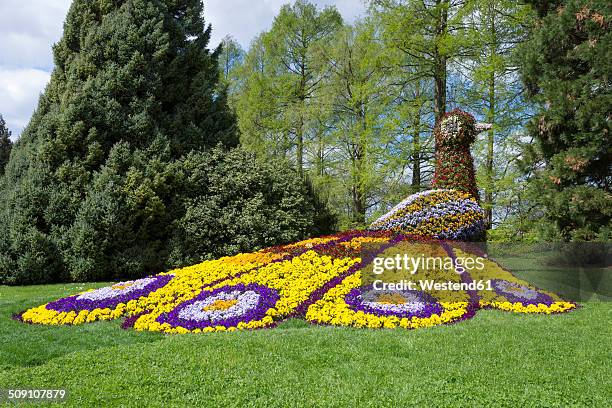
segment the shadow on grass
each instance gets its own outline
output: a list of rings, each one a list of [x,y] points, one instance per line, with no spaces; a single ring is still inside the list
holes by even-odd
[[[577,302],[598,301],[612,301],[612,267],[607,266],[605,262],[598,265],[588,265],[584,263],[577,265],[564,265],[560,262],[551,262],[561,256],[559,252],[544,249],[539,251],[532,245],[517,245],[512,246],[504,245],[490,245],[488,253],[492,258],[518,277],[527,281],[540,288],[560,295],[563,299]]]

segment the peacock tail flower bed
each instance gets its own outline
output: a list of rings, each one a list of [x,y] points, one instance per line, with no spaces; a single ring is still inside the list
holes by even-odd
[[[370,285],[366,285],[351,290],[345,297],[345,301],[349,306],[353,310],[376,315],[387,316],[396,316],[400,318],[425,317],[430,317],[434,314],[439,314],[443,312],[443,307],[435,298],[427,293],[419,290],[376,290]]]
[[[470,277],[474,280],[489,280],[491,288],[479,290],[476,295],[480,308],[490,308],[521,313],[540,314],[548,314],[561,313],[574,309],[578,306],[573,302],[564,301],[556,294],[542,290],[517,277],[497,263],[485,258],[483,270],[470,270]],[[475,246],[467,246],[463,243],[453,245],[452,250],[455,256],[461,257],[471,253],[480,254],[480,250]]]
[[[469,302],[438,302],[434,299],[421,293],[420,294],[404,295],[406,300],[401,309],[394,311],[387,310],[381,311],[382,307],[380,300],[364,304],[363,294],[368,292],[362,285],[361,274],[357,273],[347,277],[338,285],[325,294],[322,299],[309,307],[306,313],[306,319],[311,322],[341,326],[350,326],[362,328],[395,328],[400,327],[409,329],[429,327],[452,322],[471,317],[473,313],[473,308]]]
[[[141,314],[155,306],[187,299],[191,297],[203,287],[222,281],[232,276],[239,275],[260,265],[282,259],[286,254],[259,252],[244,254],[207,261],[191,266],[133,281],[123,282],[60,299],[28,310],[18,315],[19,319],[27,323],[55,325],[74,325],[102,320],[108,320]]]
[[[46,305],[47,309],[59,312],[68,312],[85,310],[104,309],[114,309],[120,304],[145,296],[166,285],[172,279],[174,275],[170,274],[162,275],[152,276],[136,280],[116,283],[114,285],[88,291],[81,294],[64,298],[51,302]]]
[[[247,325],[253,322],[262,321],[266,316],[268,311],[274,307],[280,298],[278,291],[272,288],[256,284],[236,284],[238,285],[225,286],[212,290],[204,290],[197,296],[191,300],[180,304],[169,312],[161,314],[156,320],[160,327],[175,328],[181,327],[191,331],[218,327],[237,327],[242,324]]]
[[[555,294],[543,291],[516,277],[492,260],[486,259],[482,270],[470,270],[460,274],[454,269],[417,269],[411,275],[413,279],[439,279],[455,284],[484,280],[490,281],[491,289],[444,291],[434,288],[375,290],[370,279],[374,258],[391,257],[399,251],[414,251],[429,256],[449,256],[455,264],[457,259],[478,252],[462,243],[445,242],[418,235],[400,235],[386,230],[376,231],[353,231],[213,260],[136,280],[121,282],[105,287],[73,295],[27,310],[18,316],[23,322],[50,325],[72,325],[125,317],[124,327],[164,333],[192,333],[270,328],[290,317],[299,317],[316,324],[373,328],[422,328],[457,322],[472,317],[478,309],[490,308],[523,313],[561,313],[575,308],[576,304],[564,301]]]
[[[264,303],[249,303],[250,307],[245,307],[245,315],[240,320],[224,322],[220,320],[213,324],[200,325],[192,324],[183,325],[180,320],[171,317],[183,309],[186,299],[180,299],[173,303],[167,303],[153,308],[150,313],[142,315],[134,323],[135,329],[174,333],[222,331],[241,329],[255,329],[272,326],[278,321],[295,315],[299,306],[309,300],[310,296],[335,278],[349,271],[351,267],[359,262],[359,258],[333,258],[328,255],[319,255],[314,248],[302,254],[279,262],[273,262],[254,269],[248,272],[203,289],[198,295],[194,295],[191,299],[204,299],[230,288],[266,288],[268,295],[259,297],[260,300],[267,299]],[[235,296],[239,296],[242,289],[237,289]],[[251,314],[246,313],[255,309],[259,312]]]

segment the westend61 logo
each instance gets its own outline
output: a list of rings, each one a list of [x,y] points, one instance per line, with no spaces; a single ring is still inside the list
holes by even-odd
[[[392,256],[374,258],[372,264],[373,279],[371,283],[374,290],[385,291],[398,291],[419,289],[426,291],[471,291],[492,290],[490,280],[479,280],[459,281],[452,279],[440,282],[430,278],[418,279],[420,277],[435,275],[442,273],[441,277],[448,273],[460,275],[467,271],[477,270],[482,271],[485,267],[485,257],[458,257],[454,258],[441,256],[412,256],[408,254],[397,254]],[[407,278],[409,275],[411,279],[398,279],[398,277]],[[383,274],[386,279],[381,279]]]

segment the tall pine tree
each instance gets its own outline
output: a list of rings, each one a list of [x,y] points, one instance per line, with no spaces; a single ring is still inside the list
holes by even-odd
[[[64,26],[64,35],[54,48],[55,69],[30,123],[15,147],[3,178],[0,195],[0,282],[25,283],[64,280],[91,280],[139,276],[204,257],[218,256],[217,247],[242,252],[258,244],[253,237],[265,235],[260,241],[268,245],[305,236],[314,223],[314,205],[303,184],[275,177],[274,170],[258,169],[256,161],[240,168],[253,176],[240,175],[237,169],[231,175],[241,182],[233,191],[202,185],[202,180],[191,176],[193,163],[207,163],[206,173],[215,174],[215,165],[223,165],[226,157],[215,148],[214,159],[208,158],[210,148],[221,144],[224,149],[238,144],[234,118],[227,106],[224,87],[219,86],[218,51],[207,50],[211,29],[202,19],[202,0],[74,0]],[[188,246],[184,239],[188,226],[181,219],[200,226],[200,238],[208,238],[219,245]],[[242,222],[246,226],[260,225],[249,220],[261,218],[283,226],[273,231],[256,231],[245,227],[227,228],[230,224]],[[233,196],[243,204],[229,214],[223,214],[223,204]],[[225,221],[223,242],[214,241],[215,227],[211,222]],[[270,213],[267,207],[282,201],[293,207]],[[252,160],[239,152],[226,159]],[[289,185],[281,190],[273,186],[280,181]],[[206,253],[194,253],[206,246]]]
[[[534,177],[532,200],[543,207],[546,218],[554,223],[557,236],[567,240],[590,240],[609,237],[612,212],[612,145],[610,135],[612,92],[610,85],[612,70],[610,60],[612,37],[610,30],[612,6],[608,0],[529,0],[540,16],[530,38],[521,48],[519,55],[522,76],[531,96],[539,105],[538,111],[530,125],[530,130],[537,143],[528,156],[528,163]]]

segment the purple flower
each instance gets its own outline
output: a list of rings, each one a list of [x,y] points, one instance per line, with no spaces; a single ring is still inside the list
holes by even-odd
[[[386,291],[376,290],[370,285],[353,289],[345,296],[345,302],[354,310],[378,315],[391,316],[396,316],[399,318],[410,318],[415,317],[424,318],[436,314],[440,315],[444,310],[441,304],[437,300],[427,293],[418,290]],[[389,299],[394,298],[402,301],[400,302],[388,302],[385,297]]]
[[[534,305],[543,304],[549,306],[555,301],[548,295],[539,291],[517,283],[499,279],[494,279],[490,281],[495,292],[512,303],[516,303],[520,302],[524,305],[528,305],[532,304]]]
[[[248,322],[264,318],[268,310],[274,306],[280,297],[275,289],[257,284],[238,284],[231,286],[226,286],[209,291],[204,290],[195,298],[181,304],[168,313],[164,313],[157,318],[158,323],[167,323],[174,327],[182,327],[189,330],[200,329],[217,326],[235,327],[241,322]]]
[[[67,297],[51,302],[46,305],[46,309],[62,312],[78,311],[83,310],[92,310],[98,308],[102,309],[107,308],[112,309],[121,303],[126,303],[131,300],[135,300],[147,295],[166,285],[175,275],[170,274],[168,275],[156,275],[132,281],[121,282],[114,285],[93,290],[77,295]]]

